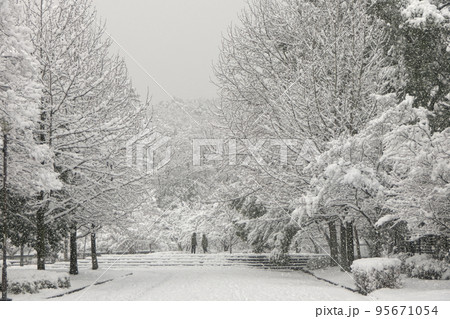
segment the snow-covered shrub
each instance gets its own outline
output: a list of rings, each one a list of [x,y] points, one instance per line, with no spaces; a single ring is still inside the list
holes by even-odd
[[[290,224],[285,227],[280,231],[274,234],[272,240],[274,241],[273,248],[270,255],[270,261],[276,264],[281,265],[285,265],[289,263],[289,249],[291,245],[293,237],[295,236],[298,231],[298,226],[294,224]]]
[[[36,285],[32,282],[12,282],[10,283],[9,284],[8,291],[13,294],[31,294],[38,293],[39,291]]]
[[[406,273],[408,277],[413,277],[423,279],[442,279],[445,275],[446,271],[450,269],[449,265],[447,262],[434,259],[428,255],[415,255],[405,260],[405,265]]]
[[[271,262],[277,265],[287,265],[289,262],[289,254],[284,252],[280,249],[277,247],[275,247],[271,252],[269,258],[270,262]]]
[[[401,253],[393,254],[394,255],[389,255],[390,258],[396,258],[400,260],[401,261],[401,265],[400,270],[401,268],[401,273],[404,274],[406,273],[406,260],[412,256],[413,255],[412,253],[402,252]]]
[[[8,287],[8,291],[12,294],[31,294],[38,293],[42,289],[49,289],[68,288],[72,285],[70,283],[70,278],[68,275],[59,273],[51,272],[48,271],[44,272],[35,270],[9,269]],[[1,282],[0,287],[1,289]]]
[[[306,268],[310,270],[322,269],[327,267],[330,266],[330,260],[331,258],[327,256],[319,256],[321,257],[317,257],[309,258],[306,265]]]
[[[59,277],[57,281],[57,287],[60,288],[69,288],[71,287],[70,278],[69,276],[62,276],[64,277]]]
[[[401,286],[400,273],[401,261],[396,258],[368,258],[364,259],[361,259],[354,261],[351,267],[358,290],[363,294],[367,294],[375,290],[383,288],[398,288]]]

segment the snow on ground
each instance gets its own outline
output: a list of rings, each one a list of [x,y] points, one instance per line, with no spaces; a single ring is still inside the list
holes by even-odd
[[[224,301],[243,301],[248,300],[267,301],[272,300],[289,301],[338,300],[343,301],[364,300],[368,301],[373,300],[450,300],[450,280],[423,280],[403,277],[403,289],[383,289],[375,291],[368,296],[363,296],[340,287],[318,280],[312,276],[299,271],[283,271],[238,267],[198,267],[174,266],[172,267],[159,267],[105,270],[81,270],[79,275],[75,276],[71,275],[71,289],[51,289],[41,290],[40,294],[26,295],[10,295],[15,300],[41,300],[83,287],[88,286],[97,281],[101,282],[113,279],[112,281],[57,298],[49,300],[141,300],[152,301],[156,300],[179,301],[205,300]],[[315,275],[346,287],[356,289],[352,277],[336,267],[314,271]]]
[[[149,300],[187,301],[198,300],[235,301],[256,300],[260,301],[277,300],[285,301],[292,300],[296,301],[309,300],[370,300],[366,297],[318,280],[311,276],[302,272],[280,271],[235,267],[153,267],[145,269],[115,270],[108,271],[100,281],[110,278],[116,278],[115,280],[101,285],[93,286],[89,289],[50,300]],[[102,274],[101,269],[99,272],[87,271],[77,276],[71,276],[72,289],[90,284],[95,281],[97,274]],[[65,290],[53,290],[35,295],[20,295],[14,300],[42,300],[49,296],[56,295]],[[132,276],[122,277],[132,271]]]
[[[351,273],[346,272],[342,271],[339,267],[332,267],[324,269],[320,269],[312,271],[317,277],[322,278],[343,286],[356,290],[357,288],[354,281],[353,276]]]
[[[400,289],[390,289],[386,288],[374,291],[368,296],[374,299],[388,301],[400,300],[405,301],[414,301],[418,300],[425,301],[450,301],[450,280],[425,280],[414,278],[408,278],[402,274],[403,287]],[[331,268],[315,270],[313,273],[318,277],[329,280],[335,283],[354,289],[356,289],[351,272],[350,274],[342,271],[337,267],[331,267]]]
[[[418,301],[450,301],[450,280],[427,280],[403,277],[403,286],[400,290],[396,289],[389,289],[385,288],[372,292],[370,295],[380,300],[393,301],[399,300]]]

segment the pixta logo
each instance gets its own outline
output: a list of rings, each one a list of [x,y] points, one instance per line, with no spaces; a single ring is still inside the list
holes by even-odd
[[[315,159],[316,156],[320,154],[314,142],[308,139],[303,141],[295,139],[260,139],[256,140],[242,139],[195,139],[193,142],[193,166],[199,166],[208,165],[212,162],[224,162],[231,166],[238,165],[246,166],[256,164],[262,166],[277,164],[282,166],[287,165],[293,165],[300,166]]]
[[[169,143],[171,139],[156,132],[153,132],[147,129],[143,131],[143,132],[127,141],[126,146],[126,153],[127,165],[130,167],[135,167],[141,171],[145,171],[149,174],[155,174],[166,166],[171,161],[172,149]]]

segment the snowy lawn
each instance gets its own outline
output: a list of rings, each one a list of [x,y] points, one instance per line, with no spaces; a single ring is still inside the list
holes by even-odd
[[[396,300],[411,301],[419,300],[424,301],[450,301],[450,280],[425,280],[414,278],[408,278],[402,274],[402,288],[398,289],[390,289],[386,288],[374,291],[369,296],[378,300],[392,301]],[[330,268],[312,271],[317,276],[326,279],[338,284],[354,289],[356,289],[356,286],[352,278],[352,274],[348,274],[342,271],[337,267]]]
[[[217,301],[274,300],[295,300],[370,300],[369,298],[318,280],[311,276],[300,272],[277,271],[235,267],[183,267],[153,267],[145,269],[114,270],[108,271],[100,281],[110,278],[117,278],[113,281],[58,298],[50,300],[172,300],[213,300]],[[72,290],[92,283],[102,271],[97,272],[91,271],[83,271],[79,276],[71,276]],[[20,295],[14,300],[41,300],[68,290],[53,291],[33,295]],[[132,271],[132,276],[123,276]]]

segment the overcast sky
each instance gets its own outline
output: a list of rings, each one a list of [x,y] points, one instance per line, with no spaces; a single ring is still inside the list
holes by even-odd
[[[99,15],[106,20],[108,33],[135,59],[173,96],[186,99],[215,97],[216,88],[210,82],[212,75],[211,67],[213,62],[217,60],[221,39],[221,34],[226,32],[230,24],[237,22],[237,15],[246,5],[246,0],[94,0]],[[154,102],[170,99],[133,60],[126,56],[126,52],[120,51],[121,55],[127,58],[127,62],[134,85],[143,96],[146,91],[148,86]],[[116,52],[121,49],[115,46]]]

